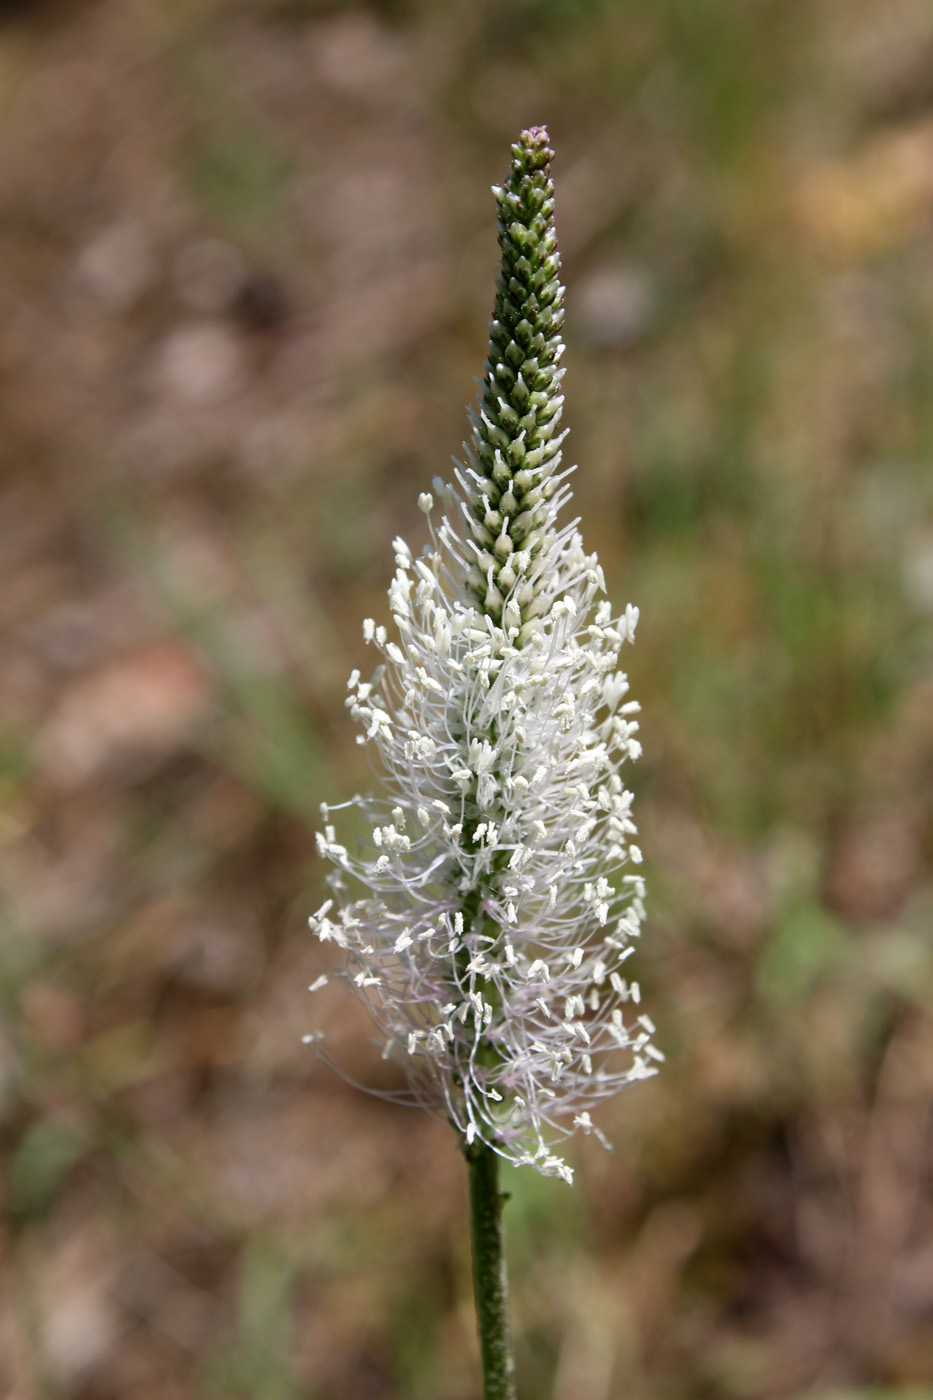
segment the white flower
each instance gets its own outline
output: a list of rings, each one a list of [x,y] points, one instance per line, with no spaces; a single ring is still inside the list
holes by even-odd
[[[353,799],[370,826],[369,844],[352,856],[328,822],[317,844],[336,868],[329,878],[333,896],[309,921],[316,934],[347,951],[345,980],[366,1004],[383,1038],[384,1053],[405,1065],[414,1100],[448,1117],[469,1144],[480,1139],[503,1157],[570,1180],[573,1174],[554,1147],[577,1128],[598,1133],[588,1110],[628,1082],[654,1074],[661,1055],[652,1044],[652,1021],[629,1011],[641,993],[622,973],[645,912],[631,804],[617,769],[638,753],[636,712],[618,654],[635,633],[636,608],[614,619],[596,556],[585,552],[576,524],[558,522],[571,493],[560,464],[561,291],[546,133],[541,128],[522,133],[507,182],[497,191],[503,259],[485,379],[466,465],[418,499],[429,520],[430,543],[418,559],[396,540],[396,573],[388,594],[397,635],[367,619],[363,635],[385,658],[370,683],[352,673],[347,703],[384,776],[384,796]]]

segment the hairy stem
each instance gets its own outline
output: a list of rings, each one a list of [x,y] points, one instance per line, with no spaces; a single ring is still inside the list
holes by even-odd
[[[485,1144],[477,1142],[465,1149],[469,1172],[474,1291],[484,1382],[484,1400],[516,1400],[514,1366],[508,1320],[508,1296],[502,1216],[502,1208],[506,1198],[499,1190],[499,1156]]]

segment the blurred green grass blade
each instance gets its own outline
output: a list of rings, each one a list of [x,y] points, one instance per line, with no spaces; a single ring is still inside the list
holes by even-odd
[[[8,1189],[9,1210],[14,1218],[36,1218],[45,1214],[54,1202],[70,1170],[87,1150],[86,1139],[73,1126],[57,1118],[39,1119],[25,1134],[16,1150],[11,1162]]]

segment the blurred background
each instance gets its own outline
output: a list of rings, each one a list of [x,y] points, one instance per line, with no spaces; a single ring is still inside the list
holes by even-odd
[[[933,1362],[933,13],[925,0],[398,0],[367,4],[282,0],[5,0],[0,9],[0,634],[0,998],[0,1393],[18,1400],[476,1400],[477,1384],[462,1162],[449,1128],[350,1090],[299,1044],[322,1021],[350,1073],[387,1084],[355,1007],[305,992],[329,961],[305,927],[323,892],[313,839],[319,804],[370,782],[342,703],[350,667],[368,667],[360,619],[385,619],[394,534],[422,543],[417,495],[459,450],[484,353],[497,259],[492,195],[522,125],[550,124],[569,311],[565,381],[579,511],[616,603],[637,602],[643,619],[627,663],[643,712],[644,758],[632,773],[651,896],[638,970],[668,1066],[600,1114],[616,1153],[580,1143],[575,1188],[513,1171],[508,1223],[521,1394],[527,1400],[933,1397]]]

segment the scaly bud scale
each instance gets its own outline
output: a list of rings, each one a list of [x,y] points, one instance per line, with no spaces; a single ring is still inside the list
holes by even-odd
[[[501,264],[479,411],[472,415],[473,436],[468,455],[472,472],[466,489],[471,499],[470,530],[477,549],[469,580],[485,612],[500,622],[504,598],[513,590],[518,572],[512,553],[525,551],[533,561],[540,552],[548,517],[546,504],[553,490],[553,474],[560,461],[561,378],[563,296],[554,222],[554,193],[550,175],[551,154],[544,129],[534,128],[513,147],[513,161],[505,186],[495,189]],[[524,621],[535,612],[534,587],[528,581],[515,594]]]

